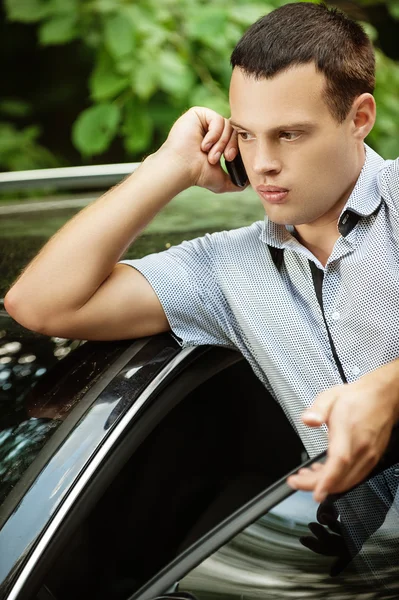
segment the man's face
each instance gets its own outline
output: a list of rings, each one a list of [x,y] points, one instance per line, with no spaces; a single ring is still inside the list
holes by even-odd
[[[305,224],[322,225],[337,219],[351,192],[359,174],[359,140],[353,136],[354,126],[350,116],[341,124],[334,119],[322,95],[325,83],[324,75],[316,71],[312,63],[293,67],[269,79],[256,80],[253,76],[246,76],[240,68],[234,68],[230,88],[231,122],[238,134],[238,144],[251,185],[257,192],[269,218],[276,223],[296,225]],[[258,190],[258,186],[272,186],[288,191]]]

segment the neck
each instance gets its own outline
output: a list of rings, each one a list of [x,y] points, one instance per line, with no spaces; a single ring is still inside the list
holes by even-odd
[[[334,221],[316,229],[309,225],[303,225],[296,228],[296,236],[299,242],[309,250],[320,262],[324,267],[326,264],[328,259],[331,254],[336,241],[340,236],[337,226],[338,219],[334,219]]]

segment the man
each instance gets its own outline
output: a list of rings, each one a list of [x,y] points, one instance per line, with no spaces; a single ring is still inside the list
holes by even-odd
[[[230,91],[231,119],[227,119],[206,108],[194,107],[177,120],[162,148],[147,158],[132,176],[79,213],[58,232],[29,265],[5,297],[6,310],[22,325],[48,335],[99,340],[134,338],[172,329],[186,344],[217,344],[239,349],[250,362],[254,371],[284,408],[312,457],[328,446],[328,461],[289,478],[291,487],[312,490],[318,502],[328,494],[347,490],[367,475],[383,453],[399,414],[399,387],[398,238],[399,231],[397,162],[386,162],[363,143],[375,120],[373,47],[362,29],[339,12],[306,2],[280,7],[253,25],[238,43],[232,55],[233,70]],[[219,164],[222,152],[229,161],[237,154],[239,148],[252,187],[256,189],[266,212],[266,220],[238,230],[207,235],[140,260],[117,262],[139,233],[175,195],[194,184],[221,193],[236,189]]]

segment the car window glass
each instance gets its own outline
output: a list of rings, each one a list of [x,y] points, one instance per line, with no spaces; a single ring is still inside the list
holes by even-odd
[[[270,599],[328,598],[339,600],[354,598],[363,600],[397,598],[399,594],[399,576],[397,568],[399,552],[399,532],[398,463],[381,472],[344,495],[335,498],[329,497],[320,505],[316,504],[310,492],[297,492],[269,511],[190,572],[179,583],[179,591],[190,591],[200,600],[265,598]]]
[[[0,507],[47,442],[73,408],[88,390],[97,380],[99,375],[115,354],[122,350],[109,344],[100,349],[100,345],[87,344],[81,341],[40,335],[25,329],[14,322],[5,312],[0,310]]]

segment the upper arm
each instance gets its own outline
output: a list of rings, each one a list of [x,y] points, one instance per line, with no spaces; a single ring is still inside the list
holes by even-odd
[[[147,279],[137,270],[126,264],[116,264],[112,272],[87,302],[78,310],[66,315],[62,315],[62,319],[56,319],[45,326],[43,333],[60,337],[93,340],[111,340],[135,338],[160,333],[171,329],[159,299]]]

